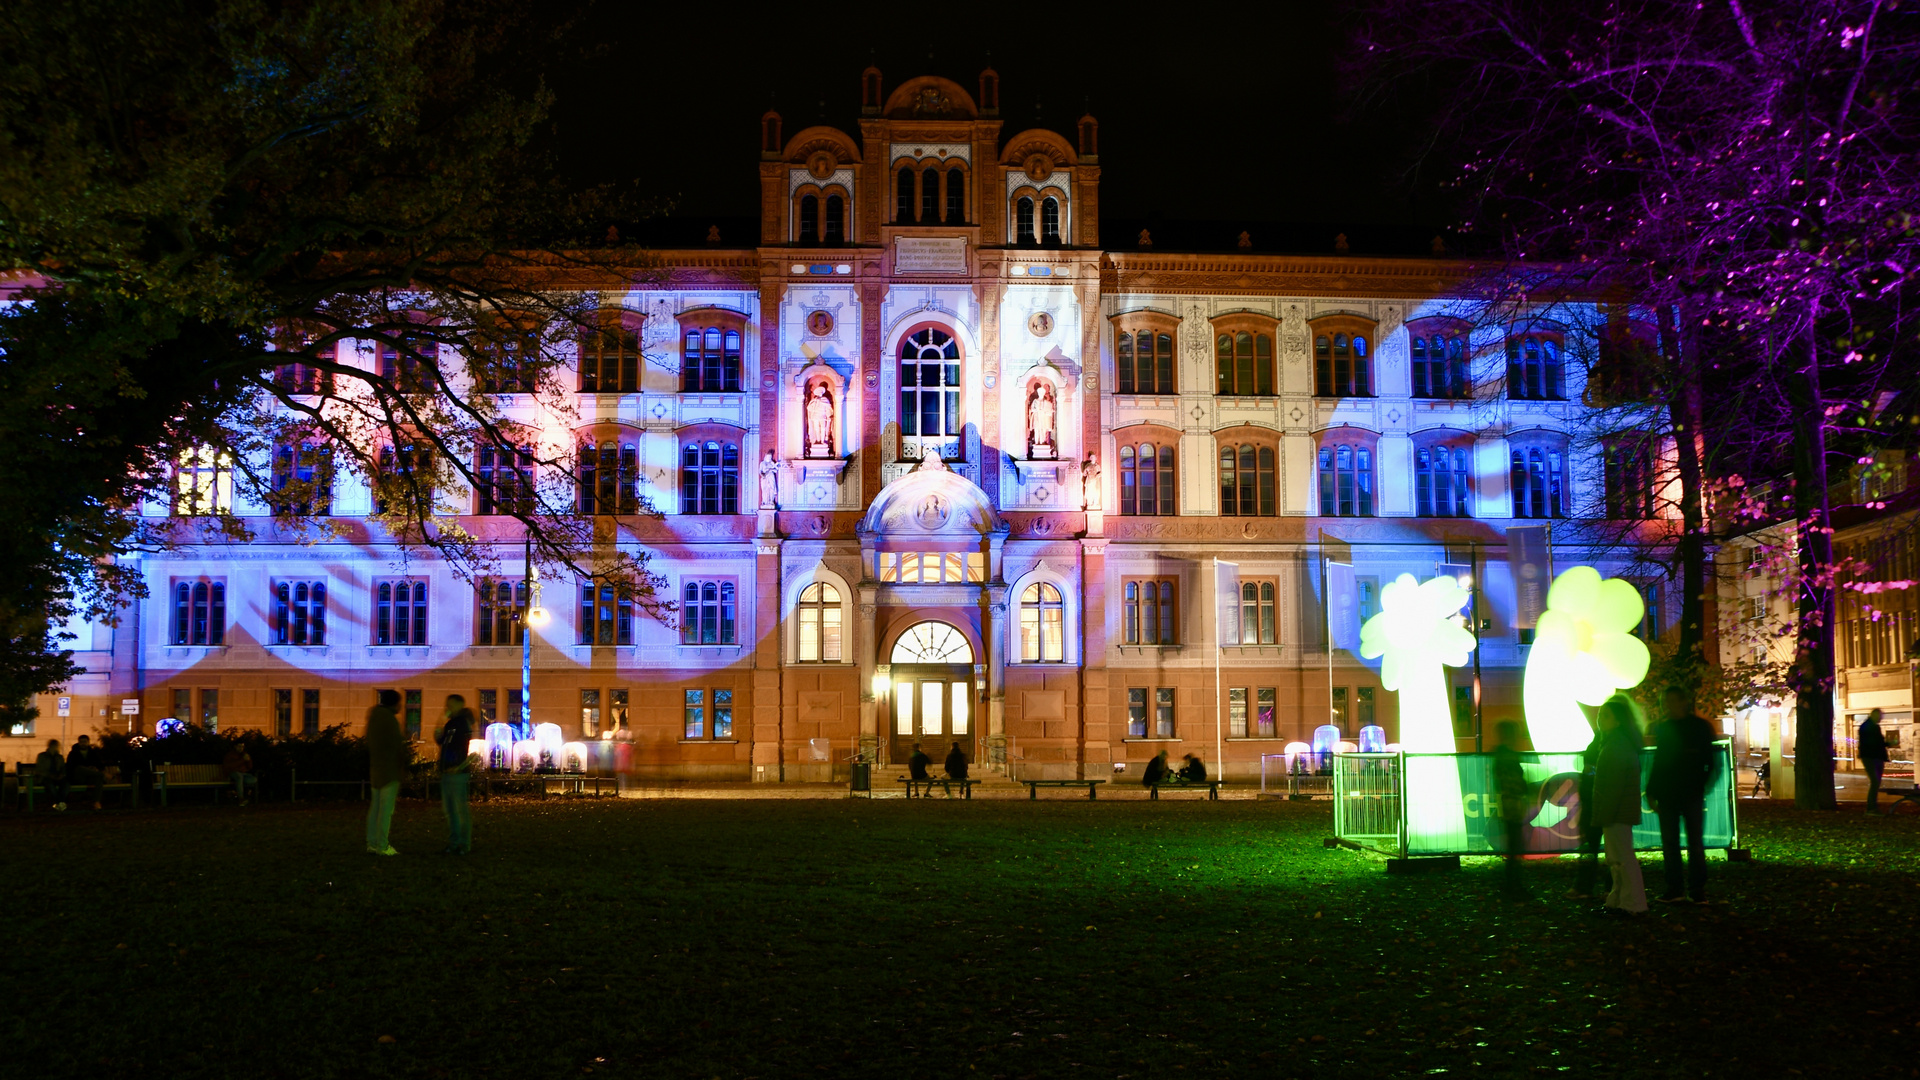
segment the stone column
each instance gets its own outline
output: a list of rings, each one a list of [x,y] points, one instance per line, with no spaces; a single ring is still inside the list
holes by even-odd
[[[877,661],[875,589],[868,587],[858,588],[859,621],[858,638],[854,646],[857,651],[860,668],[861,734],[866,735],[878,735],[877,703],[873,689]]]

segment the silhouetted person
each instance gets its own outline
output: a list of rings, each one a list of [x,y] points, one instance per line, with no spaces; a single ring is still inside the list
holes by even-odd
[[[1602,748],[1602,735],[1596,730],[1588,746],[1582,753],[1582,769],[1578,784],[1578,809],[1577,824],[1579,836],[1576,883],[1568,895],[1584,900],[1590,899],[1598,873],[1601,832],[1593,817],[1593,783]]]
[[[60,742],[56,739],[48,739],[46,750],[36,757],[33,771],[34,785],[50,794],[52,808],[57,811],[65,811],[68,790],[67,763],[60,751]]]
[[[401,700],[398,691],[387,689],[379,692],[378,704],[368,711],[365,742],[369,755],[369,775],[371,800],[367,820],[367,852],[382,855],[398,855],[389,842],[389,833],[399,787],[410,754],[396,712]]]
[[[1492,754],[1492,777],[1498,801],[1498,816],[1502,829],[1502,850],[1504,855],[1503,890],[1511,897],[1524,897],[1526,890],[1521,876],[1523,857],[1525,853],[1524,832],[1530,801],[1519,748],[1520,726],[1513,720],[1502,720],[1496,725],[1497,743]]]
[[[968,761],[957,740],[944,760],[944,768],[947,775],[950,779],[960,780],[967,779]]]
[[[449,835],[444,854],[466,855],[471,852],[472,830],[470,806],[471,762],[468,745],[474,736],[475,717],[460,694],[447,695],[444,708],[445,721],[436,735],[443,807],[448,823]]]
[[[1204,782],[1207,778],[1207,773],[1204,764],[1197,755],[1188,752],[1183,759],[1183,765],[1176,773],[1177,778],[1183,782]]]
[[[1165,782],[1170,772],[1166,751],[1161,751],[1150,760],[1143,771],[1141,784],[1150,788]]]
[[[1868,814],[1878,814],[1877,801],[1885,765],[1889,757],[1888,747],[1881,727],[1882,711],[1876,708],[1869,713],[1860,726],[1856,747],[1857,755],[1868,778],[1866,809]]]
[[[1647,906],[1641,870],[1633,846],[1633,828],[1641,822],[1641,755],[1642,743],[1636,707],[1624,695],[1616,694],[1599,707],[1601,746],[1594,782],[1594,821],[1602,833],[1604,851],[1613,882],[1604,902],[1604,912],[1622,915],[1637,915],[1646,912]]]
[[[248,802],[248,789],[252,787],[257,795],[257,778],[253,773],[253,762],[243,743],[235,742],[227,752],[222,763],[222,770],[234,784],[237,800],[242,806]]]
[[[1691,693],[1680,687],[1669,687],[1661,698],[1666,717],[1655,729],[1656,750],[1647,786],[1647,802],[1659,817],[1663,849],[1663,902],[1678,902],[1684,898],[1705,904],[1706,861],[1703,830],[1705,796],[1717,767],[1712,724],[1694,713]],[[1686,830],[1684,884],[1682,869],[1681,828]]]
[[[101,809],[102,790],[105,782],[105,774],[99,765],[98,749],[92,745],[89,735],[81,734],[66,757],[67,781],[70,786],[89,786],[92,790],[91,804],[94,810]]]
[[[920,744],[916,742],[913,746],[913,751],[907,762],[910,779],[916,781],[926,781],[930,779],[928,771],[931,764],[931,757],[925,753]]]

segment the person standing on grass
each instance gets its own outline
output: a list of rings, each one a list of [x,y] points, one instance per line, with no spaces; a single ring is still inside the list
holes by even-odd
[[[1877,708],[1870,711],[1860,728],[1857,741],[1857,755],[1868,778],[1866,808],[1867,814],[1878,814],[1877,801],[1885,766],[1889,757],[1888,747],[1881,727],[1882,711]]]
[[[1611,872],[1612,886],[1605,899],[1602,913],[1624,916],[1642,915],[1648,908],[1640,866],[1634,850],[1633,828],[1641,822],[1641,759],[1642,741],[1636,707],[1625,695],[1616,694],[1600,706],[1601,749],[1594,782],[1594,822],[1601,831],[1605,857]]]
[[[67,764],[60,751],[60,742],[56,739],[48,739],[46,750],[37,756],[33,769],[33,784],[50,794],[52,809],[65,812],[68,789]]]
[[[1509,898],[1520,899],[1527,895],[1521,874],[1525,848],[1523,836],[1530,802],[1519,749],[1520,725],[1513,720],[1501,720],[1496,727],[1498,741],[1493,752],[1492,777],[1499,802],[1499,818],[1502,826],[1504,859],[1503,890]]]
[[[437,735],[441,789],[444,811],[448,821],[449,837],[443,853],[461,855],[470,854],[472,839],[470,803],[470,766],[469,743],[474,733],[474,715],[460,694],[447,696],[445,703],[445,721]]]
[[[389,844],[389,833],[400,784],[408,758],[408,748],[396,712],[401,700],[399,692],[384,688],[379,693],[378,703],[368,711],[365,741],[369,756],[371,800],[367,820],[366,838],[368,853],[391,856],[399,853]]]
[[[1717,766],[1712,724],[1694,713],[1692,694],[1684,688],[1676,686],[1666,688],[1661,701],[1667,718],[1657,726],[1655,756],[1647,786],[1647,802],[1659,817],[1663,849],[1663,903],[1691,902],[1705,904],[1706,867],[1704,837],[1704,800]],[[1684,883],[1680,832],[1684,824],[1686,832]]]

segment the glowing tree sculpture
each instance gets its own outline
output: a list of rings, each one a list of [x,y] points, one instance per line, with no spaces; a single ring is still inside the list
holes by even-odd
[[[1602,579],[1597,570],[1581,565],[1557,576],[1548,593],[1546,610],[1540,617],[1525,672],[1524,709],[1534,750],[1541,752],[1577,752],[1587,747],[1593,730],[1578,705],[1599,706],[1617,691],[1637,686],[1647,674],[1651,657],[1644,643],[1631,633],[1644,616],[1644,604],[1635,585],[1620,579]]]
[[[1422,583],[1405,573],[1381,591],[1381,610],[1361,627],[1361,657],[1382,659],[1381,686],[1399,694],[1402,749],[1409,755],[1450,755],[1456,752],[1444,666],[1463,666],[1474,646],[1474,636],[1462,623],[1459,613],[1470,597],[1455,577],[1441,576]],[[1466,835],[1458,767],[1452,757],[1411,756],[1407,759],[1404,792],[1410,849],[1463,851]]]

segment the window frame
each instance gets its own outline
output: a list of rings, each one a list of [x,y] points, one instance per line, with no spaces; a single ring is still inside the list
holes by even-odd
[[[1476,442],[1473,434],[1452,429],[1429,429],[1413,434],[1411,459],[1414,473],[1413,506],[1415,516],[1426,518],[1470,519],[1474,517],[1476,492],[1474,462]],[[1441,474],[1446,478],[1448,499],[1441,500],[1436,482]],[[1433,465],[1435,453],[1444,453],[1446,457],[1444,473]],[[1452,507],[1452,513],[1439,512],[1443,504]]]
[[[1179,394],[1179,319],[1161,312],[1135,311],[1118,314],[1110,319],[1114,332],[1114,394],[1130,396],[1171,396]],[[1139,356],[1138,341],[1144,336],[1154,345],[1153,378],[1143,386],[1138,369]],[[1158,350],[1163,338],[1167,349],[1164,358]]]
[[[1235,312],[1215,317],[1210,323],[1215,369],[1215,397],[1274,397],[1280,393],[1278,355],[1280,323],[1278,319],[1250,312]]]
[[[332,514],[334,473],[332,447],[326,440],[308,432],[272,443],[269,473],[270,515],[278,517],[326,517]],[[282,493],[295,485],[307,490],[304,498],[281,498]]]
[[[299,578],[273,579],[270,588],[271,615],[269,630],[270,645],[320,647],[326,645],[327,613],[326,609],[327,583],[325,579]]]
[[[1409,356],[1409,393],[1414,399],[1464,401],[1472,399],[1472,323],[1450,316],[1436,316],[1410,321],[1407,325]]]
[[[725,686],[682,688],[683,711],[680,742],[735,743],[740,741],[735,733],[736,688]],[[697,709],[701,731],[695,734],[691,730]],[[723,707],[725,711],[725,732],[721,730],[721,715]]]
[[[639,492],[643,472],[639,456],[641,433],[625,427],[599,427],[581,433],[577,446],[574,474],[576,493],[575,502],[576,512],[582,516],[631,516],[640,513],[641,503]],[[609,463],[608,448],[614,452]],[[609,464],[612,478],[609,482]]]
[[[1378,322],[1356,315],[1343,313],[1309,321],[1309,348],[1312,358],[1314,377],[1314,397],[1325,399],[1358,398],[1365,399],[1378,397],[1379,383],[1375,366],[1378,350]],[[1346,339],[1345,375],[1342,379],[1340,341]]]
[[[690,516],[731,516],[752,512],[751,508],[744,508],[741,492],[744,431],[721,425],[701,425],[676,431],[677,458],[679,475],[679,514]],[[695,458],[689,462],[688,451],[694,451]]]
[[[536,457],[531,443],[514,446],[483,445],[475,449],[475,515],[480,516],[512,516],[532,514],[536,508]]]
[[[524,578],[491,577],[483,579],[474,589],[476,608],[473,639],[476,646],[518,647],[523,644],[525,629],[524,620],[521,615],[529,605],[529,589]]]
[[[1344,427],[1324,430],[1315,434],[1316,517],[1379,517],[1378,482],[1378,433],[1359,428]],[[1350,501],[1342,489],[1341,450],[1349,451],[1350,472],[1353,477]]]
[[[215,516],[233,513],[233,484],[234,456],[232,451],[207,444],[196,444],[176,453],[173,460],[174,482],[171,486],[170,513],[177,517],[194,517]]]
[[[373,584],[373,611],[371,645],[381,648],[424,647],[430,644],[431,629],[430,581],[422,577],[376,578]],[[403,610],[407,613],[404,618],[397,617]],[[404,622],[405,634],[398,632]]]
[[[1216,513],[1224,517],[1274,517],[1280,514],[1281,475],[1279,470],[1280,452],[1278,434],[1261,428],[1242,427],[1215,432],[1214,466],[1219,497]],[[1248,469],[1252,470],[1252,480],[1244,479]]]
[[[848,593],[839,581],[816,578],[800,586],[794,605],[795,617],[795,664],[843,664],[848,662]],[[827,626],[830,622],[834,628],[833,650],[839,655],[828,656]],[[814,635],[812,657],[808,656],[810,625]]]
[[[743,593],[736,577],[726,575],[700,576],[689,575],[682,578],[675,594],[680,601],[680,631],[679,644],[683,647],[735,647],[739,645],[740,621]],[[705,640],[708,625],[713,629],[714,640]],[[709,605],[711,609],[711,624],[708,619]],[[706,594],[710,591],[714,594],[710,599]]]
[[[1180,640],[1179,577],[1171,575],[1124,576],[1120,581],[1121,615],[1120,644],[1131,647],[1178,647]]]
[[[745,314],[722,307],[703,307],[680,313],[677,317],[681,368],[678,390],[686,394],[738,394],[748,390],[745,373],[751,365],[750,348],[751,344],[750,321]],[[697,346],[689,342],[691,337],[698,340]]]
[[[596,326],[580,335],[577,345],[576,370],[578,393],[628,394],[641,392],[645,369],[645,358],[640,348],[640,336],[644,327],[645,315],[625,309],[603,309],[595,318]],[[613,346],[609,357],[609,341]]]
[[[174,608],[170,622],[169,644],[176,646],[224,647],[227,615],[227,584],[224,577],[197,576],[171,579],[170,586]]]
[[[1015,663],[1062,664],[1067,662],[1067,589],[1057,582],[1044,578],[1029,581],[1021,588],[1018,601],[1018,619],[1015,629],[1016,634]]]
[[[1567,401],[1565,342],[1565,331],[1545,327],[1510,331],[1505,340],[1505,353],[1507,365],[1507,396],[1510,401]]]
[[[1510,512],[1513,518],[1523,520],[1556,520],[1570,517],[1572,508],[1571,457],[1568,440],[1560,434],[1537,431],[1531,431],[1508,438]],[[1534,488],[1536,458],[1539,465],[1540,492],[1537,507]],[[1558,458],[1558,470],[1551,469],[1555,454]]]
[[[1239,636],[1236,644],[1242,646],[1280,645],[1278,630],[1280,583],[1276,577],[1244,577],[1239,580],[1238,615]]]
[[[617,585],[589,580],[580,583],[577,593],[576,645],[600,648],[630,647],[636,644],[636,629],[635,606],[633,598],[623,594]]]
[[[1179,451],[1180,435],[1156,424],[1130,425],[1115,431],[1116,495],[1114,506],[1116,515],[1128,517],[1172,517],[1180,514],[1179,482],[1180,470]],[[1149,474],[1153,481],[1152,509],[1145,509],[1141,497],[1148,486],[1145,481]],[[1143,450],[1152,449],[1153,464],[1150,470],[1143,463]]]
[[[1606,519],[1614,521],[1646,521],[1655,519],[1658,485],[1658,456],[1655,445],[1656,437],[1652,433],[1635,431],[1606,436],[1601,442],[1603,510]]]
[[[965,342],[955,327],[932,321],[913,324],[898,336],[891,351],[894,381],[894,421],[898,431],[899,458],[903,461],[923,461],[926,449],[932,441],[940,442],[942,461],[963,461],[966,453],[965,431],[968,420],[968,357]],[[939,385],[930,389],[923,384],[927,368],[938,368]],[[929,417],[938,417],[943,431],[931,436],[923,430]],[[929,414],[925,394],[935,394],[934,413]],[[933,334],[945,335],[945,344],[935,344]],[[908,385],[907,368],[914,368],[912,386]],[[917,352],[911,359],[906,354],[910,348]],[[914,340],[927,334],[925,344]],[[930,356],[925,350],[940,350]],[[910,407],[908,394],[914,395]]]

